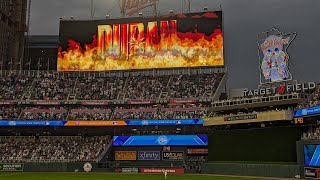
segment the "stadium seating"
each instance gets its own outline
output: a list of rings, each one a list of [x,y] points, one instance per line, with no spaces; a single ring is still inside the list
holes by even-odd
[[[87,137],[82,137],[78,136],[72,137],[55,136],[41,137],[37,138],[33,137],[17,137],[11,136],[9,137],[1,136],[0,141],[0,155],[1,153],[0,161],[3,162],[65,162],[79,162],[96,161],[102,152],[106,150],[108,144],[111,140],[111,136]]]
[[[172,99],[204,98],[205,97],[209,98],[213,96],[225,73],[215,73],[191,75],[181,75],[145,76],[136,76],[132,75],[127,77],[104,77],[106,78],[92,76],[86,77],[71,77],[55,73],[57,74],[43,73],[45,74],[40,74],[35,77],[14,74],[6,75],[0,78],[0,100],[38,100],[52,101],[69,100],[120,100],[163,99],[169,98]],[[72,98],[69,97],[73,94]]]
[[[171,106],[170,105],[157,107],[151,106],[140,106],[138,107],[126,105],[112,107],[84,106],[21,106],[7,105],[0,108],[0,120],[114,120],[137,119],[199,119],[203,118],[208,114],[209,108],[202,103],[198,103],[198,104],[178,106],[177,105]]]
[[[155,106],[151,105],[126,105],[126,103],[112,106],[107,103],[100,106],[92,106],[86,105],[87,102],[108,101],[137,101],[146,100],[171,102],[171,100],[190,99],[212,98],[225,73],[215,73],[210,73],[185,75],[160,75],[156,76],[146,75],[132,75],[125,77],[96,77],[92,76],[82,77],[79,76],[75,77],[68,75],[56,73],[41,73],[30,75],[18,75],[14,73],[3,75],[0,79],[0,103],[4,104],[0,108],[0,120],[107,120],[130,119],[185,119],[204,118],[208,113],[208,104],[188,102],[196,105],[159,105]],[[56,104],[40,104],[36,102],[59,102]],[[77,103],[66,104],[63,102],[80,102],[81,106]]]

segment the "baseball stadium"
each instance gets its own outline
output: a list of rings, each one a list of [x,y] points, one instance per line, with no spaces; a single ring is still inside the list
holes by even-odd
[[[256,3],[252,0],[245,0],[241,3],[229,0],[225,2],[204,0],[99,0],[80,0],[76,2],[39,0],[0,0],[0,9],[0,180],[126,180],[158,180],[162,179],[183,180],[320,179],[320,173],[320,85],[317,81],[318,66],[311,47],[320,36],[316,35],[317,27],[310,17],[320,15],[316,8],[320,3],[310,1],[304,4],[294,1]],[[284,17],[295,20],[294,24],[284,21]],[[263,16],[271,16],[264,19],[264,24],[258,19]],[[282,18],[273,20],[271,13]],[[89,17],[80,17],[89,12]],[[271,10],[266,13],[264,6]]]

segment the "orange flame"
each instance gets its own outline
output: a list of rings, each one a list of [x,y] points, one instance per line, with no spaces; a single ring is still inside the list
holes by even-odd
[[[158,27],[157,22],[149,22],[147,28],[147,34],[144,33],[144,25],[140,23],[108,25],[103,25],[98,27],[98,40],[94,39],[93,43],[85,46],[84,50],[76,41],[69,40],[69,47],[65,52],[59,47],[58,58],[58,71],[95,71],[118,70],[140,69],[161,68],[191,67],[212,66],[224,66],[223,47],[223,37],[220,29],[216,29],[210,36],[197,32],[189,32],[185,33],[177,32],[176,27],[176,21],[171,21],[167,22],[161,21],[160,26],[160,37],[158,34]]]

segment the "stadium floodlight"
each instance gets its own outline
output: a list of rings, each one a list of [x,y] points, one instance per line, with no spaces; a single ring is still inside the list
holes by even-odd
[[[172,10],[170,10],[169,13],[172,14],[175,12]]]

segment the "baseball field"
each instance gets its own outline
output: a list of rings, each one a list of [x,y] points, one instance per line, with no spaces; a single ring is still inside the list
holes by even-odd
[[[136,174],[115,174],[109,173],[111,174],[105,173],[0,173],[0,179],[3,180],[161,180],[165,179],[163,175],[156,175]],[[209,175],[193,175],[189,174],[179,175],[173,175],[169,174],[167,178],[169,180],[251,180],[258,179],[263,180],[263,178],[258,178],[238,177],[215,176]]]

